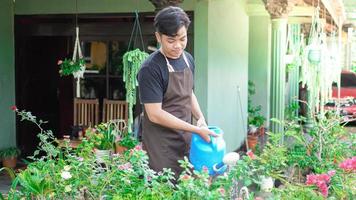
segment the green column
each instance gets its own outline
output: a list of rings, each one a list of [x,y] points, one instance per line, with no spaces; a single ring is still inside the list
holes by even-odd
[[[289,32],[289,44],[291,51],[295,57],[296,56],[298,57],[293,59],[294,60],[290,67],[288,74],[289,89],[288,98],[287,104],[290,105],[296,102],[298,98],[299,94],[299,73],[300,63],[302,63],[296,59],[298,59],[300,52],[301,33],[300,24],[290,24],[289,26],[288,24]],[[298,111],[296,111],[296,116],[298,113]]]
[[[286,43],[287,19],[285,18],[277,18],[272,20],[272,48],[271,55],[272,53],[271,66],[272,71],[271,74],[271,118],[275,118],[279,120],[284,120],[285,100],[285,64],[284,59]],[[279,132],[283,132],[283,125],[273,122],[271,124],[271,131],[275,133]]]
[[[13,0],[1,0],[0,3],[0,108],[1,112],[0,121],[0,149],[16,145],[15,118],[14,113],[10,110],[10,106],[15,105],[15,77],[14,54],[14,23],[13,4]]]

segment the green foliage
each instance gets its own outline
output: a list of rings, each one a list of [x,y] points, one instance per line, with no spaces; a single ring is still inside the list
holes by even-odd
[[[93,128],[88,128],[86,131],[86,136],[88,139],[88,141],[94,144],[94,147],[100,150],[109,150],[113,149],[116,137],[118,136],[118,131],[116,127],[112,122],[107,122],[109,123],[102,123],[98,125]]]
[[[139,144],[138,140],[129,134],[126,134],[118,140],[118,144],[124,147],[128,147],[126,148],[131,149],[134,147]]]
[[[85,67],[85,60],[81,58],[75,61],[74,61],[70,59],[65,58],[64,61],[58,61],[58,66],[59,64],[60,68],[59,72],[61,76],[66,76],[71,75],[76,72],[80,71],[83,68],[81,67]]]
[[[126,100],[128,103],[128,109],[129,113],[128,122],[128,132],[130,133],[132,132],[133,114],[133,107],[136,103],[136,88],[138,85],[137,78],[137,74],[143,62],[148,56],[149,55],[145,52],[140,51],[139,49],[134,49],[136,50],[126,52],[123,57],[123,81],[125,82],[126,94]]]
[[[34,162],[30,163],[27,168],[19,172],[13,182],[7,199],[108,199],[127,200],[131,199],[168,200],[190,199],[194,200],[231,199],[231,194],[237,194],[235,188],[239,190],[243,187],[256,188],[255,185],[261,183],[260,176],[269,176],[282,182],[282,186],[273,190],[273,199],[325,199],[314,185],[306,185],[303,178],[298,182],[293,179],[286,178],[285,170],[289,167],[297,167],[310,173],[325,173],[333,170],[335,173],[328,184],[329,192],[328,199],[352,199],[355,195],[354,187],[356,178],[354,172],[341,169],[338,164],[346,158],[353,157],[355,146],[355,136],[346,133],[334,117],[324,118],[320,117],[312,125],[309,133],[305,133],[299,121],[276,121],[285,125],[285,133],[269,133],[269,140],[258,156],[249,152],[232,166],[226,174],[212,178],[208,175],[208,171],[192,171],[192,167],[187,158],[179,162],[184,171],[175,182],[171,169],[165,169],[158,173],[149,168],[147,153],[138,145],[122,154],[113,155],[103,163],[98,163],[93,152],[94,143],[90,138],[84,139],[77,149],[70,148],[68,144],[63,147],[57,147],[51,131],[42,130],[41,126],[44,122],[35,118],[30,112],[14,110],[25,120],[35,123],[41,131],[38,136],[41,141],[39,150],[46,154],[38,158],[38,154],[32,157]],[[110,133],[108,142],[113,140],[111,135],[130,135],[115,132],[117,123],[101,125],[96,128],[103,133]],[[320,144],[328,147],[320,149]],[[237,197],[241,197],[241,192]],[[249,199],[253,199],[252,194]]]
[[[20,153],[21,151],[16,147],[10,147],[8,148],[7,148],[0,150],[0,159],[3,159],[16,157],[21,154]]]

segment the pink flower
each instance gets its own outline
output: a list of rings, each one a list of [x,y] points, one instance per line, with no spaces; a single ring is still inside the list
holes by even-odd
[[[150,182],[151,182],[152,178],[151,176],[147,176],[147,181]]]
[[[253,152],[252,151],[248,151],[246,154],[250,157],[248,158],[255,159],[255,156]]]
[[[265,200],[261,197],[256,197],[255,200]]]
[[[331,170],[326,174],[313,174],[307,175],[306,185],[313,185],[317,186],[320,191],[324,197],[327,197],[328,195],[328,187],[327,185],[330,181],[331,177],[335,174],[335,170]]]
[[[331,178],[331,176],[335,175],[336,171],[335,170],[331,170],[327,173]]]
[[[225,189],[221,187],[218,189],[218,190],[221,195],[221,196],[225,196]]]
[[[132,168],[131,162],[130,164],[129,162],[122,165],[120,165],[117,167],[121,170],[128,170]]]
[[[117,142],[121,141],[122,137],[121,139],[121,136],[117,135],[119,136],[116,136],[115,142]]]
[[[208,173],[209,173],[209,171],[208,167],[204,166],[202,168],[203,172]]]
[[[353,157],[345,160],[343,162],[339,164],[339,167],[345,171],[356,171],[356,156]]]
[[[15,106],[17,105],[14,105],[10,107],[11,110],[16,111],[19,109]]]
[[[82,162],[84,159],[81,157],[76,158],[78,159],[78,161]]]
[[[64,62],[62,60],[58,60],[57,65],[60,65]]]
[[[138,151],[141,151],[142,150],[142,146],[139,144],[140,145],[136,145],[134,149]]]

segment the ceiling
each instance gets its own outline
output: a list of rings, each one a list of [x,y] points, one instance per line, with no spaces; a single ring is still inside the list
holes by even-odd
[[[343,0],[344,7],[346,14],[346,24],[353,24],[354,27],[356,27],[356,0]]]

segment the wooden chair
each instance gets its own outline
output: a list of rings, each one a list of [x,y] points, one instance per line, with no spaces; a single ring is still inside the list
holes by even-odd
[[[74,118],[73,116],[74,122],[74,126],[83,126],[87,127],[97,125],[99,121],[99,100],[97,99],[82,99],[74,98]]]
[[[111,120],[124,120],[127,125],[128,119],[128,105],[126,101],[104,99],[103,102],[103,113],[102,120],[103,122],[107,122]],[[125,127],[125,124],[121,123],[119,126],[119,127],[122,131]]]

